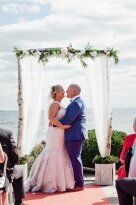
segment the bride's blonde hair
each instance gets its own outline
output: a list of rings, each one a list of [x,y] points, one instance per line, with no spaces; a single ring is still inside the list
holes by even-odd
[[[56,97],[56,93],[62,89],[64,87],[61,85],[53,85],[52,87],[51,85],[51,90],[50,95],[52,99],[55,99]]]

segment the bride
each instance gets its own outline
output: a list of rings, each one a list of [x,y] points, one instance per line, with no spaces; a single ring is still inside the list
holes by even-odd
[[[65,147],[64,130],[64,129],[68,129],[71,125],[63,125],[57,120],[59,119],[63,117],[64,117],[66,110],[62,107],[61,102],[61,101],[64,97],[64,90],[62,86],[61,85],[51,86],[51,96],[53,100],[49,107],[49,113],[48,117],[49,121],[49,126],[47,130],[46,137],[46,146],[45,148],[37,158],[34,163],[31,169],[29,177],[25,184],[25,191],[27,192],[31,191],[32,192],[40,191],[50,193],[59,192],[63,192],[67,190],[65,189],[73,189],[75,184],[74,179],[72,166],[66,149]],[[53,127],[53,124],[57,126],[58,127]]]

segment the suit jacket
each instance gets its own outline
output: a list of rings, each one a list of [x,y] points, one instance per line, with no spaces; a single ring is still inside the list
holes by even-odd
[[[9,168],[13,168],[16,163],[17,165],[19,161],[19,157],[16,145],[14,140],[12,136],[12,132],[11,131],[0,128],[0,142],[2,146],[3,150],[7,155],[8,159],[7,167]],[[5,164],[0,164],[0,170],[2,170],[4,165]]]
[[[68,124],[72,126],[70,128],[65,130],[65,139],[66,141],[81,140],[87,139],[88,137],[86,129],[86,108],[84,103],[80,97],[78,97],[72,101],[67,108],[65,117],[59,120],[62,124]]]

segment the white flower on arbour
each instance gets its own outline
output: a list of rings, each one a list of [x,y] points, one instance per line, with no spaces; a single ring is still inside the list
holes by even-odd
[[[93,51],[90,53],[93,58],[95,58],[97,56],[97,52],[95,51]]]
[[[110,51],[108,49],[106,53],[107,53],[108,56],[110,53]]]
[[[25,57],[29,56],[29,54],[27,50],[24,50],[23,52],[23,56],[27,56]]]
[[[104,53],[108,55],[110,54],[110,50],[104,50]]]
[[[35,57],[39,57],[41,53],[39,50],[36,50],[36,52],[34,54]]]
[[[92,50],[92,47],[89,42],[88,42],[85,48],[87,50]]]
[[[78,53],[76,53],[77,58],[81,58],[83,54],[84,56],[85,52],[85,49],[82,50]]]
[[[70,61],[74,58],[74,55],[72,53],[68,53],[68,57]]]
[[[67,47],[63,47],[65,48],[61,48],[61,52],[62,56],[61,54],[62,58],[64,55],[64,57],[68,54],[68,50]]]
[[[85,49],[81,50],[80,54],[83,55],[85,53]]]

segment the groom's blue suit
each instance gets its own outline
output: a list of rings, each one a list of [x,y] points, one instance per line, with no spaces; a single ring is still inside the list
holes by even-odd
[[[65,117],[61,119],[60,120],[61,123],[71,125],[71,127],[70,128],[65,130],[65,137],[66,147],[68,151],[71,162],[73,167],[75,183],[75,186],[80,186],[82,187],[84,183],[83,176],[83,168],[82,164],[81,155],[83,144],[85,139],[87,139],[86,124],[86,111],[85,106],[81,98],[79,97],[77,97],[71,102],[67,108]]]

